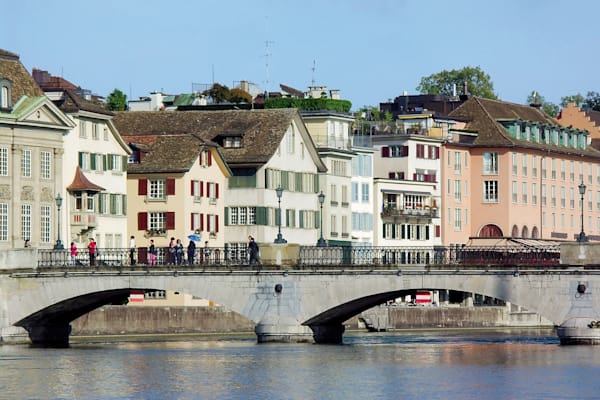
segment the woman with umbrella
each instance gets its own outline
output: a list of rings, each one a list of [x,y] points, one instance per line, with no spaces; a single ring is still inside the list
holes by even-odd
[[[187,251],[188,263],[189,265],[193,265],[194,264],[194,260],[196,247],[195,242],[192,240],[191,239],[187,247]]]

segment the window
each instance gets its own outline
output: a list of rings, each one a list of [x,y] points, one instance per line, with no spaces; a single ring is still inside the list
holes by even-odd
[[[522,202],[523,204],[527,204],[528,202],[528,187],[526,182],[523,182],[522,185]]]
[[[32,206],[29,204],[23,204],[21,207],[21,240],[31,240],[32,217]]]
[[[368,203],[370,198],[370,194],[369,185],[368,183],[362,183],[361,198],[361,199],[363,203]]]
[[[41,154],[41,162],[40,166],[41,170],[41,178],[44,179],[50,179],[51,177],[51,154],[50,152],[42,151]]]
[[[498,173],[498,153],[490,153],[488,152],[483,154],[483,174],[486,175],[497,175]]]
[[[83,120],[80,120],[80,137],[83,138],[87,138],[87,121]]]
[[[202,192],[201,190],[202,186],[202,182],[197,180],[192,180],[194,181],[191,181],[192,194],[194,201],[199,202],[201,201]]]
[[[242,138],[238,136],[239,137],[226,137],[224,140],[224,147],[229,148],[238,148],[242,146]]]
[[[546,186],[547,185],[543,184],[541,186],[541,204],[544,206],[546,206],[547,202],[547,195]]]
[[[151,212],[148,214],[149,218],[149,222],[148,227],[151,230],[156,230],[160,231],[165,230],[166,226],[166,213],[162,212]]]
[[[31,150],[22,150],[21,165],[21,171],[22,177],[31,177]]]
[[[213,214],[208,214],[207,217],[207,230],[212,234],[218,232],[218,216]]]
[[[454,200],[459,202],[460,200],[461,202],[461,181],[459,180],[455,180],[454,189]]]
[[[556,207],[556,188],[555,186],[551,186],[551,205],[552,207]]]
[[[461,222],[462,218],[461,217],[462,213],[460,208],[455,209],[454,227],[455,231],[460,231],[461,229]]]
[[[6,203],[0,203],[0,241],[7,241],[8,239],[8,204]]]
[[[165,184],[165,180],[160,179],[156,180],[151,179],[147,182],[149,182],[149,188],[148,197],[149,199],[162,200],[166,198]]]
[[[518,200],[518,185],[516,181],[512,181],[512,203],[514,203],[516,204]]]
[[[553,158],[551,160],[551,179],[554,180],[556,179],[556,160],[557,159]]]
[[[6,109],[10,108],[11,104],[10,98],[11,94],[11,82],[5,79],[0,79],[0,108]]]
[[[212,165],[212,153],[208,150],[203,150],[200,154],[200,165],[203,167],[208,167]]]
[[[532,199],[531,204],[533,205],[537,205],[537,195],[538,197],[537,190],[537,183],[532,183],[531,198]]]
[[[454,153],[454,172],[456,173],[460,173],[461,171],[461,153],[457,151],[455,152]]]
[[[210,204],[215,204],[218,197],[218,184],[213,182],[208,182],[207,185],[207,193],[209,200]]]
[[[494,203],[498,202],[498,181],[494,180],[487,180],[483,182],[484,186],[483,193],[483,202],[488,203]]]
[[[541,159],[541,177],[544,179],[546,179],[547,176],[546,171],[546,159],[547,158],[543,157]]]
[[[566,206],[566,191],[564,187],[561,187],[560,190],[560,204],[561,208],[565,208]]]
[[[293,127],[288,135],[286,135],[287,144],[286,142],[287,153],[289,154],[293,154],[295,150],[295,133]]]
[[[8,153],[8,148],[4,147],[0,147],[0,175],[3,176],[8,176],[9,172]]]
[[[42,205],[40,212],[40,238],[41,242],[46,243],[50,243],[51,239],[51,209],[49,205]]]
[[[358,195],[359,187],[358,182],[352,182],[351,187],[351,191],[352,201],[353,203],[357,203],[358,201],[359,193]]]
[[[523,154],[522,157],[522,174],[523,176],[527,176],[528,174],[528,156],[527,154]]]
[[[516,153],[512,153],[512,175],[516,176],[518,172],[518,154]]]
[[[92,139],[97,140],[99,139],[99,124],[95,123],[92,123]]]
[[[566,177],[566,163],[564,159],[562,159],[560,165],[561,163],[560,168],[561,168],[560,175],[561,180],[563,180],[564,181]]]
[[[537,157],[536,155],[532,155],[532,175],[533,177],[537,177],[538,176],[537,171],[538,173],[537,161]]]
[[[229,207],[229,225],[256,225],[256,207]]]
[[[122,171],[122,160],[121,156],[114,154],[110,154],[106,157],[108,157],[108,169],[111,171],[115,171],[119,172]]]

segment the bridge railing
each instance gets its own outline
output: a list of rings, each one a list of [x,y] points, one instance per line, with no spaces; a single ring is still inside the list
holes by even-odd
[[[300,247],[299,264],[305,266],[334,265],[370,266],[385,265],[447,265],[454,264],[466,266],[473,265],[556,265],[560,263],[560,248],[557,244],[540,247],[516,246],[451,246],[447,247],[437,246],[403,247]]]
[[[297,266],[362,266],[443,265],[450,265],[454,264],[468,267],[470,265],[556,265],[560,263],[560,248],[557,244],[539,247],[515,246],[460,246],[380,247],[330,247],[300,246]],[[129,248],[100,248],[93,259],[86,249],[78,250],[77,255],[72,256],[70,250],[38,250],[38,267],[46,268],[61,266],[92,266],[112,267],[135,266],[220,266],[249,264],[246,248],[223,247],[197,248],[190,259],[186,248],[180,256],[162,247],[157,249],[155,256],[151,256],[146,248],[136,248],[132,255]]]

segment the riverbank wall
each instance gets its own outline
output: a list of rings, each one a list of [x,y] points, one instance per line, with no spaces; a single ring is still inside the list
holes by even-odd
[[[147,307],[103,306],[71,322],[73,336],[116,335],[122,334],[231,333],[253,332],[255,324],[241,315],[220,307]],[[400,329],[437,328],[523,327],[545,327],[553,325],[532,312],[509,312],[507,307],[480,306],[482,307],[375,307],[345,322],[346,329],[369,329],[378,331]]]

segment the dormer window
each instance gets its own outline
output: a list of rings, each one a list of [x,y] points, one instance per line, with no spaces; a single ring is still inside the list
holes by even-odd
[[[11,102],[11,83],[10,81],[6,79],[0,78],[0,109],[10,109],[12,105]]]
[[[224,142],[224,147],[227,148],[238,148],[242,146],[242,138],[238,136],[234,136],[236,137],[225,137]]]

